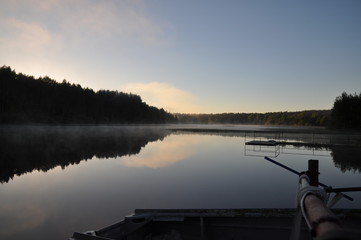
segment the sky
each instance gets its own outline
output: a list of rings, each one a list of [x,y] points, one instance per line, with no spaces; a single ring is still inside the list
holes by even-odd
[[[361,92],[361,0],[306,0],[302,1],[258,0],[110,0],[0,0],[0,66],[6,65],[19,72],[36,77],[47,76],[59,82],[63,80],[96,90],[104,89],[139,94],[147,104],[161,108],[172,113],[184,113],[269,112],[331,109],[336,97],[345,92],[350,93]]]

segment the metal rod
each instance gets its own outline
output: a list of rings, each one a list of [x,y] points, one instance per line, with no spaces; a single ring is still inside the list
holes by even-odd
[[[330,187],[332,188],[326,188],[325,191],[328,192],[336,192],[334,193],[343,192],[348,192],[357,191],[361,191],[361,187],[354,187],[338,188],[334,188]]]
[[[285,169],[290,171],[298,175],[300,175],[300,172],[297,171],[282,164],[266,156],[265,158],[264,156],[265,159],[283,168],[285,168]]]
[[[277,165],[298,175],[299,177],[301,173],[280,163],[266,156],[263,158]],[[327,189],[328,187],[328,189],[333,188],[329,186],[320,182],[319,181],[319,185]],[[344,197],[349,200],[351,201],[355,200],[353,198],[345,194],[343,194]]]
[[[318,160],[314,160],[310,159],[312,160],[308,160],[308,170],[307,174],[310,180],[310,185],[318,187],[319,183],[319,177],[318,179],[319,171],[319,164]]]

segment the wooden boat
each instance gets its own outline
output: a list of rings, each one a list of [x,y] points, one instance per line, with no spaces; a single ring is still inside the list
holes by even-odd
[[[75,232],[70,240],[92,240],[121,239],[136,240],[140,239],[153,240],[160,240],[175,239],[173,240],[204,239],[210,240],[217,239],[248,239],[252,240],[261,239],[289,239],[293,228],[296,209],[186,209],[182,210],[178,209],[137,209],[133,215],[126,217],[121,221],[112,225],[98,230],[81,233]],[[347,229],[355,229],[361,226],[361,210],[355,210],[339,209],[334,212],[341,220]],[[301,228],[300,239],[312,239],[307,227],[304,223]]]
[[[316,236],[321,235],[334,230],[343,233],[350,234],[348,230],[361,229],[361,209],[340,209],[329,211],[329,207],[337,201],[344,197],[352,201],[352,198],[339,192],[327,207],[322,195],[327,193],[315,186],[311,186],[310,182],[316,181],[316,185],[322,185],[318,181],[318,161],[315,169],[315,160],[309,160],[309,177],[273,160],[266,157],[266,159],[294,173],[299,175],[300,188],[298,194],[299,206],[295,209],[138,209],[131,215],[119,222],[95,231],[90,231],[83,233],[75,232],[70,240],[138,240],[142,239],[149,240],[191,240],[195,239],[208,240],[246,239],[250,240],[267,239],[291,239],[312,239],[311,232]],[[361,233],[351,233],[351,238],[345,239],[361,239]],[[344,188],[344,190],[353,191],[361,188]],[[309,180],[316,175],[317,179]],[[339,224],[339,220],[342,224],[342,229]],[[302,223],[302,215],[305,221]]]

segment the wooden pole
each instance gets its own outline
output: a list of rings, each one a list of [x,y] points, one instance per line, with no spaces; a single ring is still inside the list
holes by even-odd
[[[326,207],[322,200],[317,197],[317,196],[311,194],[307,196],[306,197],[304,203],[309,221],[312,223],[312,233],[315,238],[323,233],[330,231],[330,230],[341,229],[339,221],[335,215]]]
[[[325,232],[336,229],[341,229],[340,224],[338,218],[327,208],[325,204],[321,199],[314,195],[310,194],[305,197],[304,203],[307,213],[308,219],[312,226],[312,233],[314,237],[316,237]],[[308,170],[307,174],[310,180],[309,184],[312,186],[318,187],[319,183],[318,179],[319,173],[319,165],[318,160],[312,160],[312,159],[308,161]]]

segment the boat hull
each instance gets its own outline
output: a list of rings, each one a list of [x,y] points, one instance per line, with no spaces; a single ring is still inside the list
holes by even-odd
[[[294,221],[296,213],[294,209],[137,209],[134,214],[117,223],[99,230],[86,233],[74,233],[72,240],[96,239],[126,239],[130,240],[147,239],[173,239],[177,240],[184,239],[205,239],[209,240],[218,239],[267,239],[271,237],[275,239],[289,239],[294,225]],[[348,229],[358,229],[361,225],[361,210],[350,210],[345,209],[334,211]],[[312,239],[305,224],[301,224],[300,239]]]

